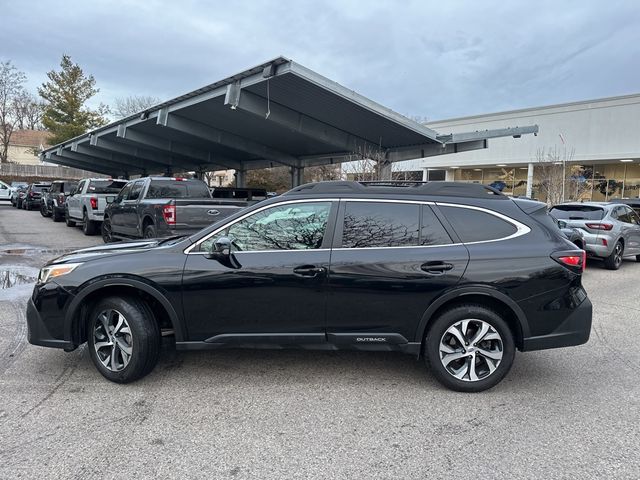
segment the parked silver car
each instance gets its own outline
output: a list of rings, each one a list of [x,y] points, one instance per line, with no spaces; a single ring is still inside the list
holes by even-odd
[[[568,227],[578,228],[584,231],[584,248],[590,257],[602,259],[606,268],[614,270],[620,268],[624,257],[635,256],[637,261],[640,261],[640,217],[633,209],[626,205],[594,202],[575,203],[559,204],[552,207],[549,212],[555,219],[565,222]]]

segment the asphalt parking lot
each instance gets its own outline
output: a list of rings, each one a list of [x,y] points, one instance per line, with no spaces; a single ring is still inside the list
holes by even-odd
[[[167,341],[159,364],[149,376],[125,387],[105,381],[94,368],[84,347],[70,353],[32,346],[26,342],[25,305],[40,265],[64,250],[103,243],[99,236],[85,237],[80,230],[42,218],[37,211],[20,211],[0,203],[0,347],[0,478],[121,478],[130,476],[176,478],[444,478],[640,478],[640,351],[638,338],[640,331],[640,264],[628,259],[619,271],[606,271],[596,262],[590,262],[583,281],[594,305],[594,322],[590,342],[582,347],[517,354],[511,374],[495,389],[479,394],[460,394],[443,389],[421,364],[410,357],[393,353],[238,350],[176,353]]]

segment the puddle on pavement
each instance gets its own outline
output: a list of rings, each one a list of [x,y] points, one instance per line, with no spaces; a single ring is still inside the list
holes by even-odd
[[[9,267],[5,266],[0,268],[0,290],[8,289],[20,285],[34,283],[36,280],[37,270],[31,268],[19,267]]]

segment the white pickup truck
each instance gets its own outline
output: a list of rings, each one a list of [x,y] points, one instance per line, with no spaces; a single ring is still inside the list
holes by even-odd
[[[128,182],[125,180],[116,180],[108,178],[88,178],[80,181],[77,186],[70,194],[67,198],[65,204],[65,219],[67,226],[71,227],[75,226],[77,222],[82,224],[82,229],[85,235],[93,235],[100,231],[100,227],[104,217],[104,210],[108,203],[114,200],[122,188]]]

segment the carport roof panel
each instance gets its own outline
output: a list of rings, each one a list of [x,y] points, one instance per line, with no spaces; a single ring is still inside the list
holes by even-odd
[[[126,128],[208,149],[212,153],[243,161],[260,158],[256,154],[192,136],[188,131],[176,131],[162,126],[158,120],[159,112],[163,109],[170,115],[185,118],[238,136],[296,157],[311,155],[330,155],[342,151],[321,138],[303,134],[297,129],[277,122],[265,117],[250,114],[225,104],[225,95],[229,86],[234,84],[240,88],[240,95],[252,95],[272,107],[280,107],[299,116],[301,122],[310,119],[326,125],[328,130],[345,134],[359,142],[379,145],[384,149],[429,143],[440,143],[436,138],[436,132],[372,101],[284,57],[278,58],[158,105],[50,148],[44,152],[55,153],[58,148],[69,149],[73,143],[86,142],[91,135],[111,137],[120,128]]]

